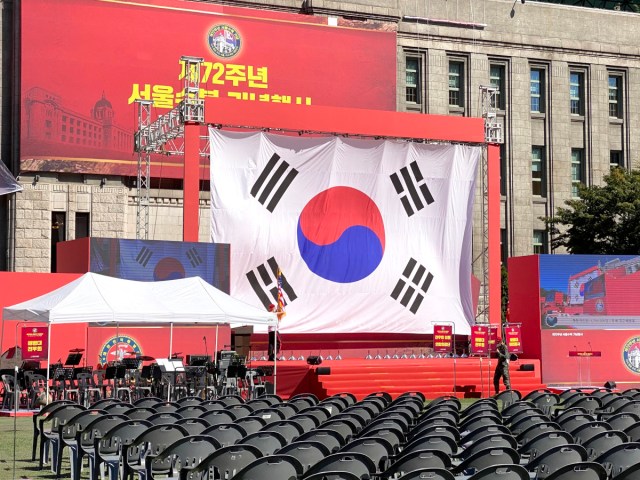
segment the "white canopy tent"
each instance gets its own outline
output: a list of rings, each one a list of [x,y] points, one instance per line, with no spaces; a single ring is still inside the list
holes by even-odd
[[[277,330],[277,318],[275,313],[268,312],[233,298],[197,277],[157,282],[143,282],[120,279],[91,273],[87,273],[81,277],[60,288],[38,297],[3,309],[3,320],[20,320],[28,322],[39,322],[48,324],[49,346],[51,334],[51,325],[73,323],[106,324],[127,324],[168,325],[172,328],[174,324],[211,324],[260,325],[273,326]],[[168,350],[171,351],[172,334]],[[4,338],[4,321],[1,334]],[[274,361],[274,390],[275,386],[275,365]],[[48,355],[47,361],[48,369],[50,359]]]
[[[16,192],[23,190],[23,187],[19,184],[5,165],[0,159],[0,195],[10,194]]]

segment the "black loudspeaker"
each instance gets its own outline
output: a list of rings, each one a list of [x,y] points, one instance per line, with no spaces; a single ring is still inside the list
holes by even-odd
[[[330,375],[331,373],[331,368],[329,367],[318,367],[316,370],[316,374],[319,375]]]
[[[265,394],[274,394],[274,385],[272,382],[266,381],[265,382]]]
[[[274,361],[275,357],[280,351],[280,343],[279,339],[276,346],[276,336],[275,331],[269,331],[268,334],[268,361]]]
[[[604,384],[604,388],[610,390],[616,389],[617,386],[615,381],[611,380],[609,381],[608,381]]]
[[[519,368],[520,371],[534,371],[534,364],[521,364]]]
[[[308,356],[307,359],[307,364],[312,365],[320,365],[322,362],[322,358],[319,356]]]

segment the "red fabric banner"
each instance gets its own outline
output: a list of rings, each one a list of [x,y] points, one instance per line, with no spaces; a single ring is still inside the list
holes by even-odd
[[[505,328],[505,341],[509,353],[521,354],[523,350],[522,347],[522,342],[521,325],[510,325]]]
[[[47,327],[41,326],[28,326],[22,328],[21,335],[22,356],[23,360],[46,360],[48,349],[48,331]]]
[[[488,326],[480,326],[476,325],[471,327],[471,354],[480,355],[484,355],[488,354],[489,329]]]
[[[453,346],[453,325],[434,325],[433,342],[433,349],[434,353],[451,353]]]
[[[489,325],[488,342],[488,346],[489,352],[494,352],[497,350],[497,346],[499,342],[499,325]]]
[[[258,104],[275,103],[300,111],[312,105],[388,110],[396,111],[396,34],[384,23],[369,23],[366,29],[341,24],[329,26],[327,17],[283,13],[176,0],[101,1],[93,0],[24,0],[20,2],[21,34],[21,170],[136,175],[137,156],[134,152],[134,131],[139,127],[134,103],[137,99],[152,101],[152,116],[166,113],[183,99],[185,65],[180,59],[185,55],[203,58],[199,81],[200,97],[207,100],[233,99],[241,111]],[[182,178],[182,157],[152,155],[151,176]]]

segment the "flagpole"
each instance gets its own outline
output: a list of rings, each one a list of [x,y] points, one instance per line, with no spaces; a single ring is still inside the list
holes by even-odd
[[[274,358],[274,374],[273,378],[274,390],[274,395],[277,395],[277,360],[278,354],[277,356],[278,346],[278,334],[279,336],[278,330],[279,320],[277,320],[275,325]]]

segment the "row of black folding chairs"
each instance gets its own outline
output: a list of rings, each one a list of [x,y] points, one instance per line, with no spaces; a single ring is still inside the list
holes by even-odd
[[[234,465],[222,478],[238,474],[252,462],[250,473],[238,478],[256,478],[258,472],[294,470],[297,477],[327,474],[342,475],[356,474],[361,478],[448,478],[452,477],[487,478],[499,474],[503,479],[520,478],[527,472],[528,478],[545,478],[554,475],[590,474],[602,476],[602,466],[585,461],[573,462],[572,470],[564,464],[560,467],[548,460],[556,458],[569,459],[556,452],[541,456],[541,440],[528,446],[509,430],[518,405],[527,407],[527,402],[503,394],[509,404],[500,415],[497,399],[484,399],[463,410],[455,397],[441,397],[425,405],[424,397],[417,393],[409,393],[394,400],[384,393],[374,394],[358,403],[351,394],[341,394],[319,402],[312,396],[302,396],[283,403],[278,398],[264,399],[271,407],[230,397],[220,405],[193,399],[177,405],[160,402],[134,406],[135,410],[166,407],[174,411],[152,412],[148,418],[161,413],[169,424],[152,425],[147,419],[129,420],[124,429],[135,425],[145,432],[162,432],[163,443],[154,447],[152,442],[127,437],[125,444],[132,443],[123,453],[121,436],[107,435],[97,444],[96,439],[84,438],[95,428],[77,429],[75,439],[67,445],[72,453],[72,478],[78,478],[82,457],[88,457],[92,478],[97,478],[99,468],[105,464],[114,475],[121,463],[128,477],[134,473],[141,478],[152,478],[154,469],[147,470],[147,465],[172,465],[162,473],[191,472],[192,478],[212,478],[222,467],[217,466],[227,454],[235,458],[248,447],[256,447],[261,454],[245,465]],[[199,409],[181,410],[191,414],[186,418],[175,418],[176,412],[188,406],[212,406],[211,412],[234,410],[243,413],[231,420],[235,423],[220,423],[207,430],[197,416]],[[91,420],[97,423],[123,422],[124,410],[120,413],[108,412],[107,408],[122,404],[98,404],[104,408]],[[190,459],[181,459],[174,449],[195,452],[194,443],[216,448],[209,456],[198,455]],[[301,456],[310,452],[318,453],[322,460],[302,462],[302,474],[296,464],[281,456]],[[280,406],[286,417],[266,418],[251,414]],[[176,447],[167,443],[168,431],[177,432]],[[236,424],[250,417],[256,417],[243,426]],[[34,447],[38,430],[34,425]],[[117,456],[111,450],[115,447],[121,451]],[[204,461],[210,456],[215,465]],[[54,458],[62,458],[60,449]],[[245,453],[245,461],[251,457],[251,453]],[[294,455],[289,455],[287,448],[293,449]],[[363,455],[374,462],[361,459]]]
[[[285,404],[278,397],[266,396],[245,403],[240,397],[230,396],[211,402],[203,402],[199,399],[185,399],[176,405],[154,399],[143,399],[134,406],[124,404],[113,399],[97,402],[89,412],[79,405],[65,402],[57,402],[46,407],[34,419],[33,459],[35,455],[38,438],[42,436],[40,452],[40,466],[47,457],[47,446],[51,445],[54,452],[52,467],[59,475],[63,448],[68,445],[74,456],[82,445],[89,446],[92,438],[85,438],[93,432],[100,423],[107,425],[109,418],[113,421],[131,420],[126,414],[138,416],[145,414],[149,415],[146,419],[138,418],[149,425],[154,419],[159,424],[168,423],[179,424],[190,433],[199,433],[215,425],[221,425],[217,433],[229,435],[235,441],[249,432],[253,433],[269,423],[277,423],[280,428],[288,427],[294,434],[302,432],[292,429],[295,424],[301,431],[305,428],[314,428],[322,421],[327,420],[332,411],[337,413],[355,402],[355,397],[349,394],[341,394],[323,401],[319,408],[310,408],[319,402],[313,395],[303,395],[295,397]],[[371,405],[381,409],[384,403],[383,397],[370,399]],[[296,423],[287,426],[284,419],[298,412],[302,412],[296,418]],[[190,414],[185,418],[181,418],[178,412]],[[72,471],[77,462],[72,460]],[[201,406],[205,411],[201,412]]]
[[[532,402],[542,409],[545,413],[553,416],[557,413],[570,408],[582,408],[593,414],[600,416],[607,416],[619,413],[631,413],[640,415],[640,389],[629,389],[622,392],[613,391],[605,388],[587,390],[578,388],[571,388],[557,394],[547,389],[535,390],[526,395],[522,400]]]
[[[577,440],[568,432],[545,425],[532,411],[522,412],[521,416],[513,418],[509,415],[528,403],[518,401],[519,394],[509,395],[510,405],[500,414],[496,403],[489,399],[479,401],[456,415],[457,404],[442,405],[427,409],[421,416],[429,416],[442,424],[428,434],[429,427],[416,427],[409,434],[410,438],[420,431],[422,437],[418,442],[418,448],[411,443],[405,447],[404,452],[416,448],[424,449],[415,464],[407,466],[406,458],[401,473],[419,466],[437,468],[432,464],[436,456],[428,450],[446,452],[452,462],[443,466],[458,475],[477,470],[485,470],[484,475],[491,475],[486,469],[508,464],[524,466],[531,478],[634,478],[639,468],[638,445],[625,440],[625,436],[586,427],[579,428],[576,434]],[[521,469],[513,468],[512,476],[516,478],[523,473]],[[396,471],[402,463],[398,459]]]

